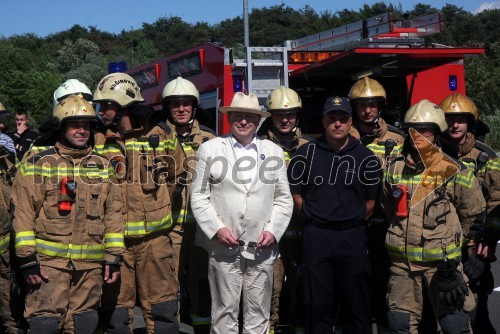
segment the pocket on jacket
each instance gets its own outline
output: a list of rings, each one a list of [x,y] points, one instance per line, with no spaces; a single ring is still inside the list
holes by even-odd
[[[100,183],[92,184],[88,184],[86,203],[86,215],[91,219],[96,219],[103,218],[105,209],[104,207],[105,199],[105,191],[102,191],[107,189],[108,182],[101,179]]]

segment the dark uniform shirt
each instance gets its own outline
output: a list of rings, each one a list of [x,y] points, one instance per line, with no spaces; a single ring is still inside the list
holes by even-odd
[[[18,161],[22,161],[24,154],[28,151],[30,147],[33,142],[40,134],[28,127],[22,134],[15,132],[9,132],[8,134],[12,139],[14,143],[16,150]]]
[[[324,136],[315,141],[301,146],[297,151],[288,169],[288,175],[292,194],[300,194],[303,199],[302,210],[305,220],[323,224],[327,224],[357,220],[358,221],[364,220],[366,213],[366,200],[376,200],[381,178],[381,171],[379,162],[373,152],[350,136],[348,143],[342,150],[336,152],[329,147]]]

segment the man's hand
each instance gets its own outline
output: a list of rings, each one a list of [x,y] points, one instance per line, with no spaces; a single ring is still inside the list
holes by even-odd
[[[48,281],[49,278],[44,271],[42,267],[39,264],[33,267],[23,271],[23,277],[26,283],[32,285],[37,285],[42,283],[42,281]]]
[[[28,125],[24,122],[17,124],[17,128],[16,132],[21,135],[22,134],[28,129]]]
[[[267,231],[263,231],[260,236],[257,242],[257,249],[261,248],[265,248],[270,246],[276,243],[276,239],[272,233]]]
[[[120,274],[120,266],[118,265],[110,265],[106,264],[104,267],[104,281],[106,284],[110,284],[116,282]]]
[[[216,235],[218,239],[219,243],[220,243],[225,246],[230,247],[235,247],[239,246],[238,240],[237,240],[236,236],[232,233],[230,229],[226,227],[224,227],[218,230]]]
[[[496,251],[496,247],[490,247],[488,243],[484,242],[480,242],[477,247],[477,256],[487,262],[492,260],[494,256]]]

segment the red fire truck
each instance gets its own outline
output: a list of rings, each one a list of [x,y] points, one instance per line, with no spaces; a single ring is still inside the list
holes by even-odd
[[[130,69],[126,72],[133,76],[141,87],[146,103],[157,109],[161,109],[161,93],[167,82],[181,76],[193,82],[200,92],[202,112],[197,114],[200,122],[214,129],[219,134],[224,134],[230,129],[227,120],[218,110],[218,106],[229,105],[235,92],[240,91],[256,93],[262,105],[270,92],[281,84],[287,86],[298,92],[303,101],[303,118],[307,127],[307,133],[321,133],[321,110],[326,97],[334,95],[346,96],[352,84],[361,77],[369,76],[379,81],[388,93],[385,119],[390,123],[398,125],[408,107],[424,98],[437,103],[454,91],[465,93],[463,58],[484,53],[484,49],[474,48],[458,48],[426,43],[423,37],[443,31],[444,27],[441,12],[415,18],[393,19],[392,13],[388,12],[377,16],[299,39],[286,41],[280,47],[245,47],[245,59],[234,59],[232,49],[213,43],[206,43],[135,68]]]

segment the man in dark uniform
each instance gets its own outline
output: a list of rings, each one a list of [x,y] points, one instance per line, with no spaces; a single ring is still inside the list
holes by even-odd
[[[370,290],[369,286],[370,268],[367,252],[367,237],[365,222],[372,214],[380,183],[380,163],[374,154],[349,134],[352,121],[352,110],[348,99],[344,97],[330,97],[325,103],[322,122],[325,130],[324,135],[315,142],[306,144],[299,148],[288,169],[292,195],[297,209],[302,213],[305,224],[303,235],[304,287],[304,296],[306,307],[306,332],[316,334],[331,333],[333,325],[332,312],[332,304],[334,293],[338,293],[343,306],[343,333],[371,333],[370,306]]]

